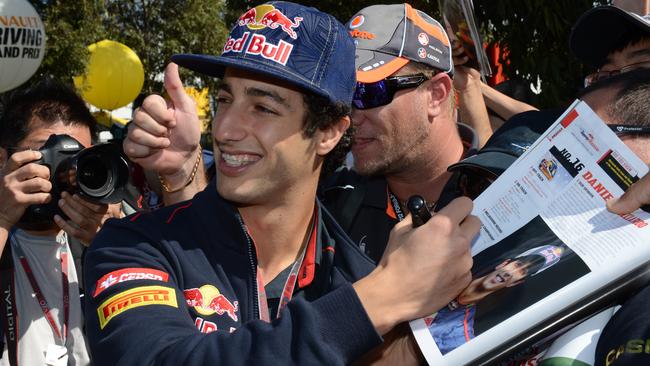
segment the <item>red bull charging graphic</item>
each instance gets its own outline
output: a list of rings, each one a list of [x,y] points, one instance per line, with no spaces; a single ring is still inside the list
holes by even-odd
[[[195,288],[187,289],[183,291],[187,305],[194,308],[199,314],[207,316],[213,314],[222,315],[227,314],[233,321],[237,321],[238,302],[236,301],[231,302],[215,287],[211,285],[204,285],[199,288]]]
[[[252,30],[258,30],[267,27],[271,29],[275,29],[279,28],[286,33],[293,39],[297,39],[297,34],[294,29],[298,28],[303,18],[301,17],[294,17],[293,20],[286,16],[283,12],[268,4],[264,4],[248,10],[238,19],[237,24],[240,26],[246,26]]]

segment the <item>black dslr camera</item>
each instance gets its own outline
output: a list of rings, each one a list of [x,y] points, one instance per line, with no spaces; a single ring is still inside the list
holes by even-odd
[[[113,142],[99,144],[85,149],[78,141],[68,135],[51,135],[45,143],[39,150],[43,157],[35,162],[50,168],[50,180],[52,184],[52,199],[49,203],[29,206],[18,223],[22,228],[36,230],[50,226],[55,214],[66,217],[60,209],[57,203],[62,192],[76,193],[95,202],[104,203],[116,203],[131,197],[135,194],[133,185],[129,183],[131,166],[122,149],[121,144]]]

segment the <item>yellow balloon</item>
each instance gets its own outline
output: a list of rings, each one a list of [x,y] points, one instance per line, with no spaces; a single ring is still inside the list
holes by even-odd
[[[76,87],[85,101],[101,109],[113,110],[124,106],[134,100],[140,92],[144,83],[144,71],[142,63],[136,53],[124,44],[109,40],[103,40],[89,46],[90,57],[87,65],[85,74],[73,78]]]

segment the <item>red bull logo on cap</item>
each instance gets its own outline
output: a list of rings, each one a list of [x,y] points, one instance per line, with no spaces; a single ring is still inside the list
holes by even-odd
[[[250,32],[245,32],[240,38],[236,39],[229,36],[224,46],[223,54],[231,52],[238,53],[243,53],[252,55],[261,56],[266,59],[285,65],[289,59],[293,48],[293,45],[281,39],[277,45],[275,45],[267,41],[265,36],[261,34],[253,34],[251,38]],[[247,44],[248,37],[252,40]]]
[[[206,316],[214,314],[221,315],[227,314],[233,321],[237,321],[238,301],[230,301],[215,287],[211,285],[204,285],[199,288],[187,289],[183,291],[187,305],[194,308],[199,314]]]
[[[245,26],[252,30],[258,30],[267,27],[271,29],[275,29],[279,28],[286,33],[293,39],[297,39],[297,34],[294,29],[298,28],[303,19],[302,17],[294,17],[293,20],[286,16],[283,12],[268,4],[263,4],[249,10],[239,17],[236,25]]]

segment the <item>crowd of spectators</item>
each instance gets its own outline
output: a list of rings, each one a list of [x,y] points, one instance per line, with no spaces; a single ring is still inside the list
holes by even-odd
[[[170,364],[422,364],[424,360],[407,323],[426,316],[443,354],[475,337],[471,322],[477,301],[504,287],[517,284],[555,264],[565,249],[547,244],[507,260],[472,281],[470,244],[479,231],[480,221],[470,214],[473,200],[522,154],[560,115],[566,106],[543,111],[498,91],[481,80],[480,71],[467,66],[468,54],[437,20],[407,4],[375,5],[360,10],[344,25],[327,13],[289,2],[273,2],[250,9],[234,23],[221,55],[176,54],[164,72],[165,97],[149,95],[135,111],[122,145],[138,176],[139,212],[129,215],[128,205],[100,203],[77,193],[59,192],[52,168],[41,164],[41,147],[51,135],[69,135],[80,149],[96,142],[96,123],[82,99],[70,88],[49,78],[12,93],[0,119],[0,270],[3,365]],[[587,10],[575,23],[568,43],[578,61],[593,67],[578,98],[585,102],[607,125],[628,127],[618,131],[619,138],[648,165],[650,158],[650,18],[610,5]],[[593,365],[636,365],[648,363],[648,288],[644,288],[616,304],[620,307],[594,340]],[[212,134],[214,155],[201,149],[197,111],[179,76],[178,66],[220,79]],[[644,177],[607,208],[622,215],[650,203],[650,177]],[[422,195],[434,217],[417,228],[406,202],[413,195]],[[555,342],[568,342],[558,334],[538,348],[520,351],[512,364],[532,364]],[[461,314],[458,325],[439,327],[439,318]],[[502,286],[488,289],[483,285],[497,276],[507,279]]]

